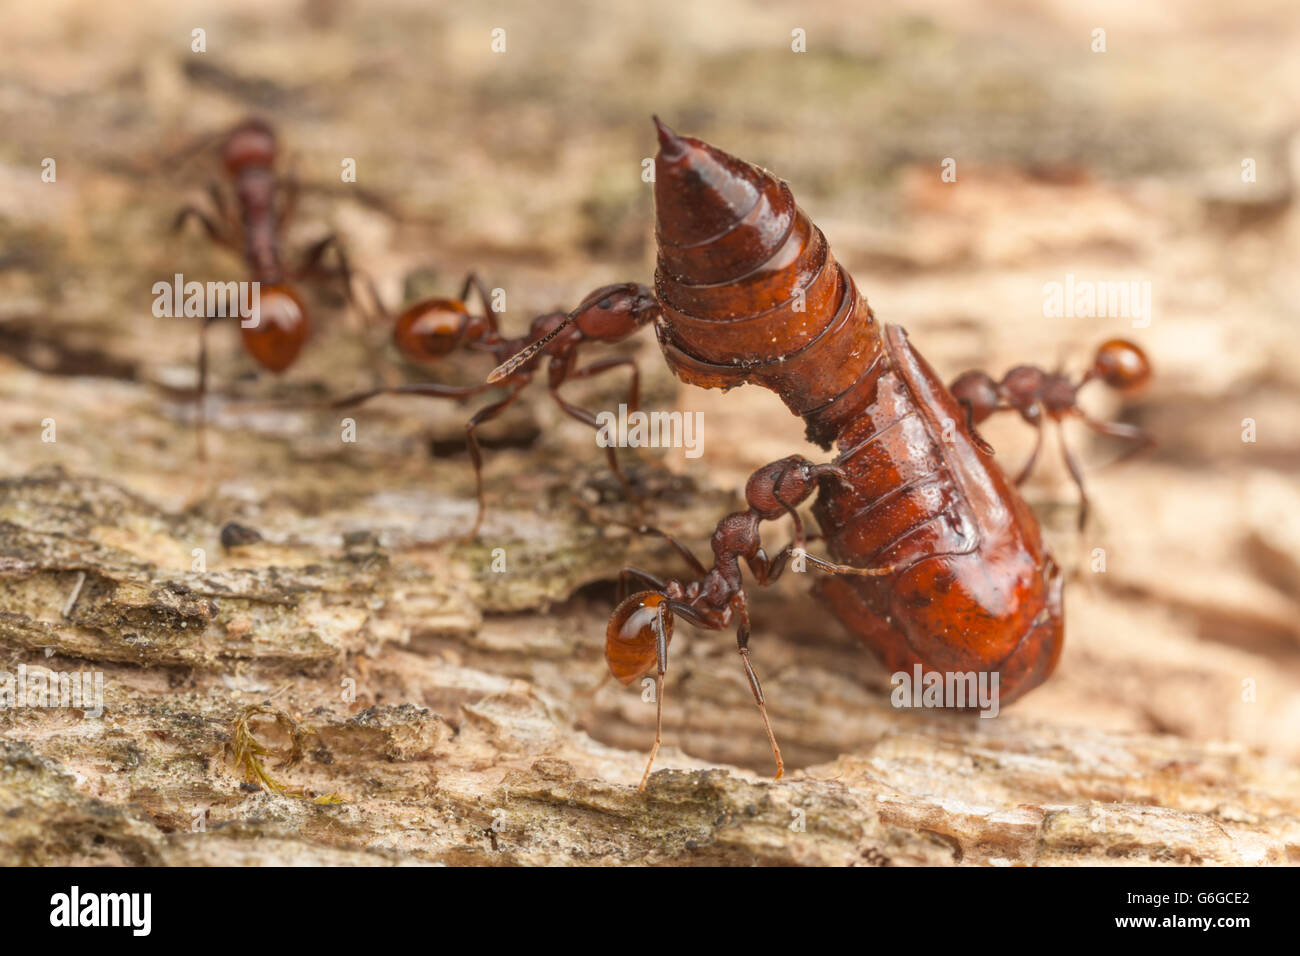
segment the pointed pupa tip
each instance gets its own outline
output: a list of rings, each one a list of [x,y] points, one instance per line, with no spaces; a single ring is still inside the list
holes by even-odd
[[[651,116],[657,128],[661,154],[665,159],[672,160],[678,158],[686,152],[686,145],[681,138],[656,116]]]

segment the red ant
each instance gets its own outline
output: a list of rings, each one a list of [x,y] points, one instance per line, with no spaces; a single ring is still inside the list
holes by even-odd
[[[1089,416],[1078,406],[1077,393],[1088,382],[1097,379],[1125,394],[1136,392],[1146,385],[1152,374],[1150,363],[1140,348],[1128,340],[1112,339],[1099,346],[1092,367],[1075,383],[1059,372],[1048,373],[1035,366],[1023,365],[1013,368],[998,383],[983,371],[973,370],[963,373],[950,386],[951,393],[966,410],[968,427],[972,430],[997,411],[1014,410],[1037,431],[1035,445],[1029,459],[1014,479],[1016,485],[1022,485],[1033,470],[1042,446],[1044,417],[1059,423],[1068,417],[1077,417],[1097,433],[1127,440],[1135,444],[1117,460],[1123,460],[1154,445],[1154,439],[1133,424],[1097,421]],[[1089,504],[1080,467],[1066,444],[1062,432],[1060,446],[1064,460],[1080,495],[1079,530],[1086,526]]]
[[[274,170],[277,153],[275,133],[265,122],[249,118],[225,135],[220,151],[223,167],[233,186],[238,213],[237,221],[225,191],[217,182],[209,183],[208,193],[216,209],[216,220],[205,210],[191,203],[181,208],[175,218],[172,231],[178,231],[191,219],[198,220],[211,240],[244,258],[252,280],[259,284],[259,307],[250,326],[241,321],[243,347],[259,365],[273,373],[281,373],[293,364],[310,334],[308,311],[291,283],[309,277],[342,277],[351,300],[351,271],[339,238],[332,233],[308,247],[298,267],[287,270],[281,258],[280,238],[296,207],[300,183],[292,173],[281,178]],[[197,425],[200,461],[206,459],[205,410],[208,376],[206,328],[221,316],[208,316],[200,324]],[[322,265],[323,257],[333,248],[340,266],[331,269]]]
[[[421,383],[372,389],[332,402],[331,408],[352,407],[380,394],[409,394],[463,400],[498,386],[507,389],[506,396],[479,410],[466,424],[466,443],[475,474],[477,513],[467,540],[476,537],[485,513],[481,450],[475,433],[479,426],[505,412],[537,373],[544,353],[548,356],[547,387],[551,398],[565,414],[598,430],[597,416],[563,399],[557,390],[567,380],[589,378],[626,365],[632,372],[627,401],[629,410],[638,408],[640,395],[639,374],[634,360],[625,356],[602,359],[575,370],[578,349],[591,342],[617,343],[629,337],[660,314],[654,292],[641,284],[628,283],[605,286],[589,294],[571,313],[553,312],[533,318],[527,336],[509,338],[501,334],[488,295],[473,272],[466,279],[459,299],[433,298],[420,301],[404,310],[394,322],[394,342],[407,359],[430,364],[460,349],[490,353],[499,364],[485,383],[467,386]],[[630,498],[639,500],[617,461],[615,447],[606,446],[607,463]],[[471,290],[476,291],[485,309],[481,315],[472,314],[465,300]],[[371,288],[378,309],[389,317]]]
[[[737,646],[751,691],[755,699],[776,761],[775,779],[783,775],[784,763],[765,707],[765,698],[749,657],[750,623],[740,564],[746,563],[759,586],[767,586],[779,579],[793,554],[827,573],[873,577],[892,574],[894,567],[860,568],[828,561],[806,553],[807,536],[797,507],[817,492],[823,479],[846,480],[849,474],[836,463],[818,465],[796,454],[762,467],[749,478],[745,492],[748,509],[721,518],[711,538],[715,566],[709,570],[682,543],[659,529],[642,526],[636,530],[661,535],[690,565],[697,578],[688,584],[676,579],[664,581],[638,568],[624,568],[619,577],[620,602],[607,623],[606,660],[610,674],[626,686],[654,668],[656,676],[656,736],[639,787],[644,790],[661,743],[663,686],[675,614],[703,630],[726,630],[735,618],[737,625]],[[794,539],[769,559],[760,541],[760,524],[789,515],[794,523]],[[654,588],[624,598],[628,578],[639,578]]]

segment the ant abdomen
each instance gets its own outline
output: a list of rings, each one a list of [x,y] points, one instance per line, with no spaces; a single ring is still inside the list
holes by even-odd
[[[1151,365],[1144,352],[1134,343],[1121,339],[1112,339],[1102,344],[1099,348],[1094,361],[1093,374],[1107,384],[1123,393],[1133,393],[1146,385],[1152,374]]]
[[[656,667],[658,659],[656,627],[663,627],[665,645],[671,641],[673,626],[672,612],[667,598],[655,592],[646,591],[631,595],[618,605],[608,622],[605,649],[606,660],[611,675],[626,686]]]
[[[415,362],[433,362],[450,354],[460,346],[465,336],[469,310],[462,301],[445,298],[431,298],[413,304],[396,319],[393,332],[394,343],[404,356]]]
[[[274,373],[281,373],[291,366],[310,336],[310,325],[305,308],[299,296],[288,285],[263,286],[259,291],[259,305],[256,324],[241,328],[242,341],[248,353],[264,368]]]

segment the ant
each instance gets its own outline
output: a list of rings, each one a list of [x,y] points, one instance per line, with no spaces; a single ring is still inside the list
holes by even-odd
[[[502,414],[517,398],[539,369],[543,353],[548,356],[547,387],[551,398],[565,414],[599,431],[596,415],[565,400],[557,391],[565,381],[592,377],[626,365],[632,371],[627,400],[628,409],[638,408],[640,397],[639,373],[633,358],[612,356],[575,369],[578,351],[589,342],[617,343],[629,337],[659,315],[659,305],[651,288],[635,283],[608,285],[589,293],[571,313],[550,312],[532,319],[527,336],[503,337],[483,284],[470,272],[457,299],[429,298],[407,307],[393,323],[395,345],[410,360],[431,365],[459,349],[489,353],[499,364],[484,383],[466,386],[431,383],[381,387],[351,395],[331,403],[331,408],[351,408],[381,394],[410,394],[463,401],[500,385],[508,394],[476,412],[466,425],[466,443],[475,476],[477,509],[473,527],[463,540],[475,539],[483,521],[485,509],[481,451],[476,434],[478,427]],[[605,449],[610,468],[631,500],[640,501],[619,465],[614,446],[608,444]],[[465,298],[474,290],[484,306],[482,314],[472,314]],[[390,318],[372,287],[372,297],[385,319]]]
[[[306,278],[342,278],[350,302],[352,273],[340,240],[332,233],[310,245],[295,269],[285,268],[281,253],[281,236],[296,207],[300,185],[294,173],[281,177],[274,171],[277,155],[276,136],[267,122],[248,118],[226,134],[220,149],[221,161],[234,192],[239,215],[237,220],[226,192],[216,181],[208,184],[208,193],[216,210],[216,219],[198,205],[188,204],[178,210],[171,231],[180,231],[190,219],[197,220],[212,241],[244,258],[252,280],[258,284],[259,305],[249,323],[241,321],[243,347],[258,364],[272,373],[281,373],[293,364],[311,333],[307,309],[291,283]],[[197,423],[200,460],[206,460],[205,405],[208,384],[207,327],[221,316],[206,316],[200,324],[198,370]],[[322,264],[325,256],[332,248],[340,264],[332,269]]]
[[[1016,485],[1022,484],[1033,470],[1043,443],[1044,416],[1059,423],[1068,417],[1076,417],[1098,433],[1135,443],[1115,461],[1122,461],[1155,445],[1154,439],[1136,426],[1117,422],[1102,422],[1088,416],[1078,405],[1077,392],[1089,382],[1098,379],[1123,394],[1135,393],[1146,385],[1152,374],[1151,365],[1141,348],[1125,339],[1111,339],[1098,348],[1092,365],[1075,384],[1061,372],[1048,373],[1035,366],[1024,365],[1013,368],[998,383],[983,371],[973,370],[963,373],[950,386],[951,393],[965,409],[970,430],[996,412],[1013,409],[1036,430],[1036,442],[1029,459],[1015,478]],[[1080,495],[1079,531],[1085,528],[1089,512],[1089,502],[1084,486],[1082,472],[1061,433],[1060,446],[1064,460]]]
[[[661,743],[663,686],[667,663],[667,649],[672,637],[674,614],[704,630],[725,630],[736,620],[738,651],[776,762],[776,780],[783,776],[784,764],[766,708],[763,691],[749,659],[750,622],[740,563],[745,562],[760,587],[777,581],[794,555],[826,573],[874,577],[893,574],[894,566],[863,568],[830,562],[805,552],[806,541],[820,535],[807,535],[797,507],[818,492],[822,480],[846,481],[848,474],[838,463],[816,464],[796,454],[761,467],[748,480],[745,492],[748,509],[727,515],[718,522],[711,540],[715,566],[708,570],[692,552],[672,536],[656,528],[641,526],[636,531],[660,535],[685,559],[696,576],[694,581],[664,580],[638,568],[624,567],[619,578],[619,602],[607,625],[605,654],[610,675],[626,686],[654,669],[656,677],[656,735],[639,788],[644,790]],[[781,518],[789,514],[794,524],[793,540],[770,558],[760,543],[760,523]],[[631,577],[647,583],[654,589],[625,596]]]

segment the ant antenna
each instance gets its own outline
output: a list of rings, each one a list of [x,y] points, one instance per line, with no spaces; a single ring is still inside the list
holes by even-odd
[[[575,313],[570,313],[561,324],[540,339],[530,344],[493,370],[486,378],[487,384],[494,384],[507,377],[543,349],[562,331],[575,319]]]
[[[197,156],[215,147],[231,131],[225,130],[200,135],[168,153],[159,156],[155,155],[149,168],[150,172],[159,172],[165,170],[176,172],[183,168]]]

